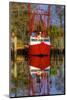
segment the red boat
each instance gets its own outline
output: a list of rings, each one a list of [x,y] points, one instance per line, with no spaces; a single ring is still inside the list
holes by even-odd
[[[29,52],[29,65],[40,69],[43,70],[50,66],[50,38],[48,37],[44,37],[38,36],[40,37],[35,37],[31,36],[30,39]]]
[[[41,44],[30,45],[29,48],[29,55],[36,55],[41,54],[46,55],[50,55],[50,45],[49,45],[44,42],[39,43]]]

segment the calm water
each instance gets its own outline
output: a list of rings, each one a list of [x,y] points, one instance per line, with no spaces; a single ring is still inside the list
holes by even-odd
[[[37,79],[38,81],[38,76],[34,75],[36,76],[32,79],[32,83],[34,88],[35,93],[33,95],[32,89],[30,89],[31,85],[30,87],[30,79],[31,81],[30,77],[30,73],[29,69],[30,70],[29,68],[28,61],[27,57],[23,56],[17,56],[16,61],[12,62],[14,61],[10,62],[12,63],[11,70],[11,87],[10,85],[11,89],[10,96],[13,97],[19,96],[23,96],[38,95],[45,95],[60,94],[64,94],[64,55],[61,53],[58,54],[59,53],[53,54],[51,56],[51,69],[47,72],[49,73],[48,76],[48,80],[47,77],[44,79],[43,80],[41,76],[39,77],[40,81],[38,83]],[[45,74],[45,71],[44,72]]]

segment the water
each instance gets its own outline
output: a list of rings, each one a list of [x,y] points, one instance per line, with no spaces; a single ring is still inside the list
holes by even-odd
[[[37,77],[36,75],[36,80],[33,84],[34,90],[35,90],[35,94],[34,95],[51,95],[60,94],[64,94],[64,55],[62,54],[57,55],[59,54],[55,55],[52,55],[51,58],[51,69],[52,71],[50,73],[48,78],[48,82],[46,82],[44,78],[43,81],[41,76],[40,75],[40,80],[39,84],[37,81]],[[31,81],[29,74],[30,76],[30,73],[28,63],[27,58],[26,58],[23,56],[18,56],[18,57],[16,61],[17,62],[12,62],[11,73],[11,85],[12,83],[13,87],[11,87],[11,91],[10,95],[11,97],[22,96],[28,96],[33,95],[32,89],[32,87],[30,90],[31,85],[30,87],[30,79]],[[14,72],[14,65],[16,65],[16,70],[18,70]],[[17,76],[15,78],[14,75],[16,72]],[[13,89],[15,90],[12,91],[12,89]]]

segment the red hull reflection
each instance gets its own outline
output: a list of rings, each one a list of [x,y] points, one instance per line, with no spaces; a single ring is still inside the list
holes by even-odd
[[[49,66],[50,66],[50,56],[45,56],[41,57],[37,56],[30,56],[29,60],[29,64],[30,66],[34,66],[41,69],[42,70],[43,70]]]

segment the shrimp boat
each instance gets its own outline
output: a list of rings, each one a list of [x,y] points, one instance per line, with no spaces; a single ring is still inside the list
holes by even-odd
[[[50,37],[49,36],[45,37],[44,38],[41,34],[43,33],[40,32],[40,35],[36,36],[37,35],[33,36],[31,34],[30,38],[29,49],[29,61],[30,69],[32,73],[36,73],[37,71],[49,69],[50,67]]]

